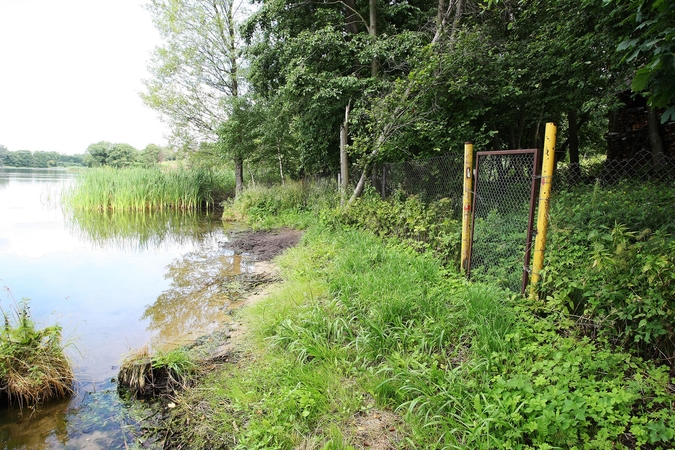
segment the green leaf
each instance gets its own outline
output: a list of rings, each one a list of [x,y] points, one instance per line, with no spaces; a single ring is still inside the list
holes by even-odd
[[[632,82],[632,90],[636,92],[641,92],[646,89],[649,83],[650,79],[652,75],[652,70],[648,67],[643,67],[637,71],[634,78]]]
[[[617,50],[617,51],[621,51],[634,47],[638,43],[638,39],[631,39],[629,40],[625,40],[618,45]]]

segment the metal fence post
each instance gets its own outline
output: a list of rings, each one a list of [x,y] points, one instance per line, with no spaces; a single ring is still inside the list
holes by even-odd
[[[468,270],[468,262],[470,253],[471,239],[471,218],[472,206],[471,208],[473,177],[473,144],[470,142],[465,143],[464,168],[463,212],[462,219],[462,230],[461,253],[461,269],[465,274]]]
[[[536,235],[534,253],[534,258],[532,270],[530,295],[536,295],[536,285],[540,279],[543,266],[548,224],[548,219],[550,204],[550,197],[555,158],[555,149],[557,129],[554,123],[549,122],[546,126],[540,192]]]

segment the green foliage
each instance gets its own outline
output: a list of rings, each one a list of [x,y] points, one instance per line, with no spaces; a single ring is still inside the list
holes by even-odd
[[[13,167],[23,167],[44,168],[57,167],[80,166],[83,164],[83,155],[63,155],[57,152],[51,152],[39,151],[31,152],[26,150],[10,151],[5,147],[0,144],[0,167],[4,166]]]
[[[21,409],[25,406],[33,407],[51,399],[65,397],[72,393],[73,372],[68,359],[64,353],[61,338],[61,326],[55,325],[38,329],[30,314],[28,299],[24,298],[14,306],[12,315],[3,310],[4,322],[0,334],[0,392],[6,395],[10,404],[17,403]]]
[[[393,194],[389,200],[384,201],[375,193],[368,194],[354,202],[345,208],[336,210],[335,216],[338,222],[346,226],[368,230],[379,236],[392,238],[418,251],[431,251],[449,267],[459,267],[459,253],[461,241],[459,221],[454,218],[456,214],[451,200],[446,198],[430,203],[424,203],[416,196],[405,196],[402,192]]]
[[[647,357],[659,359],[672,353],[675,348],[675,336],[672,326],[675,316],[675,267],[675,241],[671,210],[675,195],[669,186],[624,184],[605,187],[597,186],[587,202],[579,201],[581,190],[571,190],[557,194],[552,203],[552,227],[547,248],[547,256],[543,290],[552,302],[579,320],[580,325],[589,335],[602,337]]]
[[[102,140],[101,142],[90,144],[85,152],[83,160],[84,164],[90,167],[110,166],[116,168],[123,168],[136,165],[138,164],[138,152],[135,148],[128,144],[122,143],[110,143]]]
[[[320,211],[334,207],[338,200],[336,187],[326,180],[318,182],[289,182],[284,185],[278,185],[270,187],[260,186],[248,188],[234,199],[225,204],[225,210],[222,217],[226,220],[243,220],[255,228],[267,228],[283,226],[293,226],[303,228],[316,220]]]
[[[193,360],[189,352],[183,348],[178,348],[166,352],[160,351],[151,357],[151,364],[153,369],[158,369],[163,368],[170,372],[175,379],[183,379],[193,374],[197,366]]]
[[[630,34],[625,35],[615,50],[623,57],[622,62],[637,66],[631,85],[633,91],[647,97],[648,104],[656,108],[668,108],[662,116],[662,122],[675,119],[675,60],[673,54],[675,50],[675,4],[668,0],[661,0],[650,2],[643,0],[634,0],[627,2],[621,2],[614,0],[608,0],[604,3],[613,6],[615,14],[621,12],[629,15],[622,24],[630,26]]]
[[[187,169],[169,170],[133,168],[119,170],[104,167],[84,172],[80,174],[75,185],[65,193],[65,203],[75,209],[93,210],[138,211],[170,209],[183,210],[191,210],[203,208],[212,208],[220,201],[234,193],[234,178],[232,172],[226,170],[208,169]]]

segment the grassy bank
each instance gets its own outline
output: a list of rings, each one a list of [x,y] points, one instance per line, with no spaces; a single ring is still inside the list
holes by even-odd
[[[673,382],[665,366],[660,367],[581,335],[568,316],[553,307],[532,303],[487,284],[470,284],[445,269],[438,256],[360,229],[363,222],[344,227],[334,214],[314,214],[301,245],[279,259],[285,281],[269,298],[242,312],[240,318],[249,328],[248,347],[238,364],[225,366],[209,375],[197,388],[186,391],[178,400],[169,425],[173,445],[194,448],[312,448],[337,449],[373,447],[382,448],[671,448],[675,433]]]
[[[185,169],[168,170],[137,168],[120,169],[104,168],[82,171],[73,187],[65,193],[64,203],[75,209],[87,210],[139,211],[171,209],[186,210],[194,210],[204,208],[212,208],[220,202],[234,193],[234,174],[229,170]]]
[[[38,329],[31,317],[27,299],[23,299],[20,303],[13,305],[11,312],[2,310],[4,324],[0,332],[0,394],[4,400],[11,405],[17,405],[21,408],[37,406],[51,399],[63,397],[72,394],[72,384],[74,377],[70,362],[64,353],[61,337],[61,328],[57,325]]]

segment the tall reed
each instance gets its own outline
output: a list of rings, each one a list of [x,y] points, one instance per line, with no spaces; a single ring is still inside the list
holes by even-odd
[[[83,172],[72,187],[65,192],[65,204],[77,210],[139,211],[173,209],[182,210],[211,209],[218,202],[233,194],[234,190],[234,177],[232,171],[213,169],[194,169],[162,170],[158,168],[131,168],[125,169],[99,168]]]

